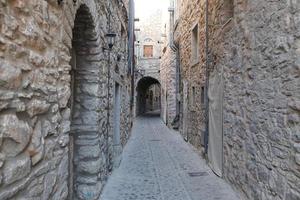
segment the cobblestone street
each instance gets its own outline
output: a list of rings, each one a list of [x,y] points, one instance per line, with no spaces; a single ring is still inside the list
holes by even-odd
[[[170,130],[162,123],[158,115],[150,114],[137,119],[134,125],[132,136],[124,150],[120,167],[114,171],[105,188],[102,195],[101,200],[215,200],[219,199],[226,200],[231,200],[240,199],[227,183],[213,174],[205,162],[177,133]]]

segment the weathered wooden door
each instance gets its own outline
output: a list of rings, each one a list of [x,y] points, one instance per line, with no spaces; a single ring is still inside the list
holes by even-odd
[[[208,152],[209,164],[212,169],[218,176],[222,176],[223,168],[223,92],[224,88],[223,77],[223,73],[216,70],[211,73],[209,80],[209,87],[208,91],[209,103],[209,131]]]
[[[183,136],[186,141],[188,140],[188,123],[187,125],[188,121],[188,83],[185,79],[183,82],[183,111],[182,115],[183,121]]]

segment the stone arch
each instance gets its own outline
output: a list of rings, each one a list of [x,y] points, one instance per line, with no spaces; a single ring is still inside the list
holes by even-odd
[[[99,122],[102,121],[101,116],[101,108],[99,108],[101,104],[101,80],[101,68],[97,58],[102,54],[102,49],[100,45],[100,37],[98,33],[97,23],[95,23],[95,17],[87,4],[80,4],[76,12],[74,23],[71,53],[72,58],[70,63],[72,67],[71,74],[71,81],[72,95],[70,99],[69,105],[71,109],[71,123],[70,146],[69,152],[70,156],[69,170],[70,174],[69,187],[69,199],[97,199],[100,195],[101,188],[105,173],[106,164],[101,152],[103,145],[101,139],[103,128]]]
[[[145,113],[147,110],[146,106],[147,104],[147,92],[149,88],[153,85],[158,85],[160,89],[160,85],[161,85],[158,79],[157,79],[153,77],[147,76],[141,78],[137,81],[136,92],[137,96],[136,97],[136,115],[140,115]],[[160,104],[160,97],[159,99],[159,106]]]

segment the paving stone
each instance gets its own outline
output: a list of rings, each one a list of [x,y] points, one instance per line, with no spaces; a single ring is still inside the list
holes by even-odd
[[[238,196],[226,182],[215,175],[206,164],[206,161],[202,159],[192,147],[184,141],[178,133],[170,130],[164,125],[159,117],[150,116],[138,118],[134,125],[132,136],[124,150],[120,167],[114,171],[104,189],[101,200],[146,200],[150,199],[157,200],[213,200],[217,199],[228,200],[240,200]]]

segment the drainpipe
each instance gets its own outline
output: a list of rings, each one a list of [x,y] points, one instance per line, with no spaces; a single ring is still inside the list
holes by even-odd
[[[180,113],[179,103],[178,96],[180,88],[180,58],[179,45],[175,43],[174,38],[174,18],[175,18],[174,13],[175,12],[174,1],[171,1],[171,6],[169,9],[170,14],[170,18],[169,41],[169,45],[173,52],[174,51],[176,54],[176,115],[179,115]]]
[[[174,52],[178,51],[178,45],[175,44],[174,39],[174,14],[175,10],[174,5],[174,1],[171,2],[171,6],[168,10],[170,13],[170,20],[169,35],[169,46]]]
[[[208,7],[209,5],[208,0],[206,0],[205,23],[205,49],[206,55],[205,74],[205,135],[204,139],[205,145],[205,153],[207,156],[208,150],[208,146],[209,128],[209,99],[208,95],[209,83],[209,30],[208,17],[209,11]]]
[[[179,97],[180,91],[181,75],[180,66],[180,53],[179,48],[180,47],[176,46],[177,49],[176,54],[176,102],[177,100],[176,105],[176,116],[177,114],[180,119],[180,101]]]
[[[135,88],[135,79],[134,75],[135,71],[135,66],[134,51],[135,47],[134,44],[135,36],[134,29],[135,31],[135,27],[134,18],[135,20],[134,2],[135,1],[131,0],[129,2],[129,43],[128,48],[129,57],[128,62],[129,70],[131,77],[131,94],[130,107],[132,120],[134,115],[134,109],[133,111],[134,106]]]
[[[108,55],[107,72],[107,113],[106,136],[106,161],[107,179],[109,172],[109,155],[108,157],[109,149],[109,140],[110,122],[110,79],[111,73],[110,75],[111,55],[111,49],[108,49]],[[111,17],[110,4],[109,2],[108,17],[108,29],[110,33],[111,27]]]

